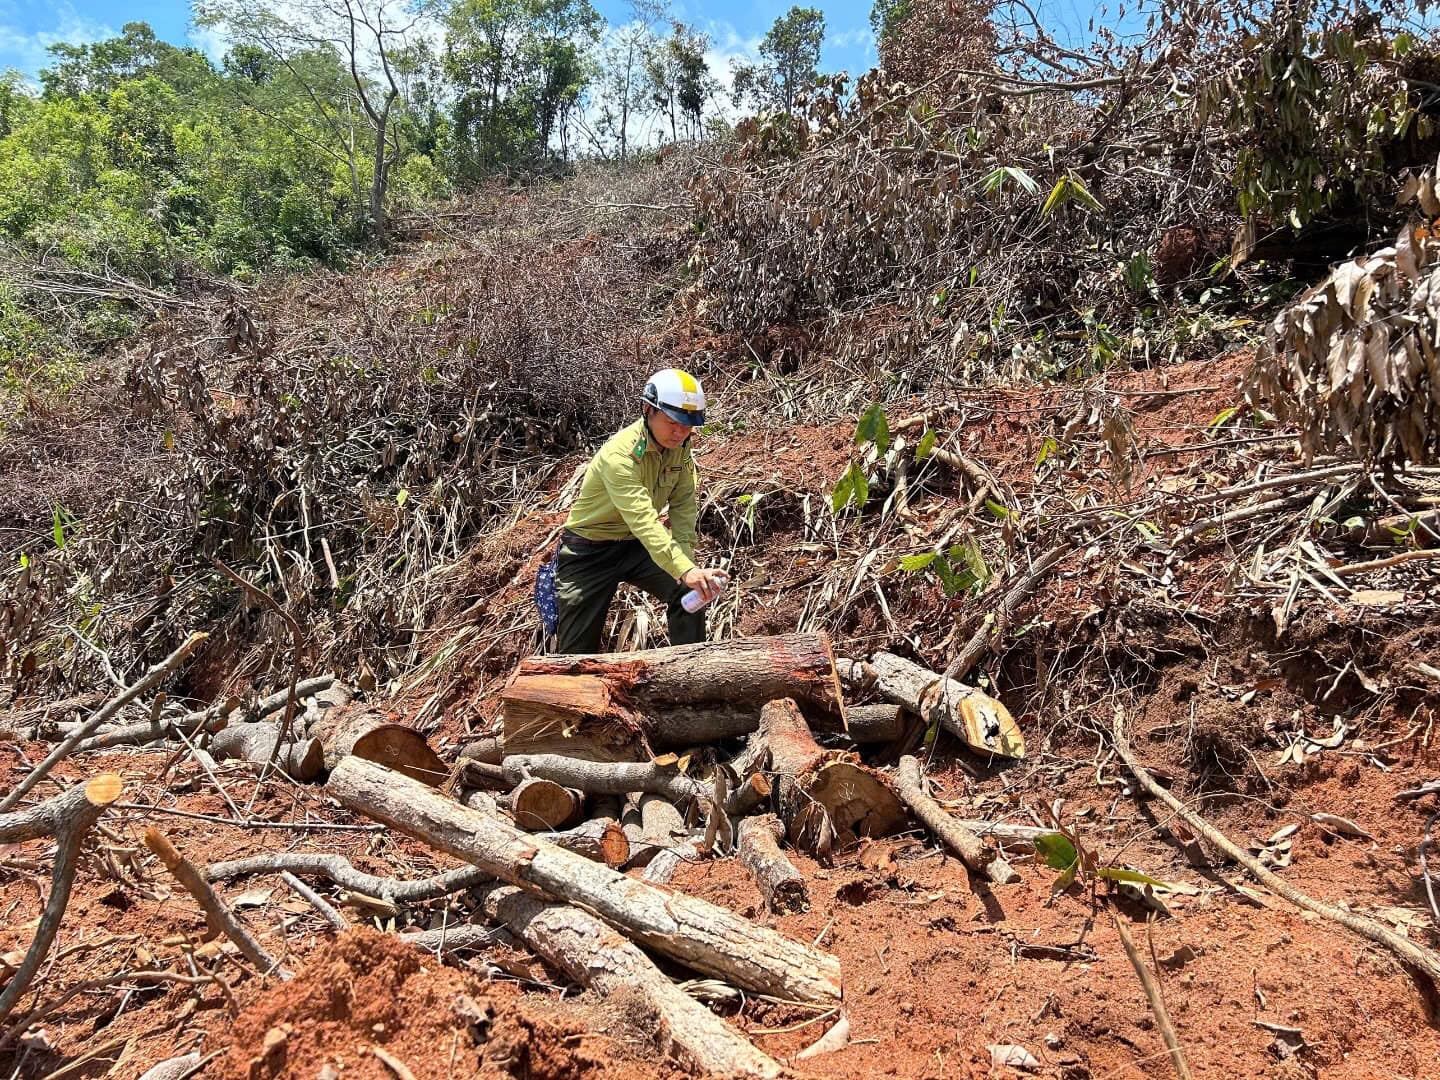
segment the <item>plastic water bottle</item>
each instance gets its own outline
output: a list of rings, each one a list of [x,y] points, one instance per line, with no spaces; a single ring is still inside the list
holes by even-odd
[[[692,589],[681,598],[681,604],[685,611],[694,614],[708,605],[698,590]],[[722,590],[728,582],[728,575],[720,574],[720,586]]]

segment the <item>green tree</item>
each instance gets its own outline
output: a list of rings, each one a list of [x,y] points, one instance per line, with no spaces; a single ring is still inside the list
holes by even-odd
[[[700,131],[704,106],[719,84],[710,72],[704,54],[709,45],[708,36],[678,20],[672,20],[670,36],[656,43],[646,60],[646,78],[653,105],[660,114],[668,119],[671,141],[679,141],[679,119],[685,122],[688,138],[695,139]]]
[[[801,90],[817,81],[820,52],[825,30],[824,14],[818,9],[792,6],[786,14],[777,19],[762,41],[759,50],[761,58],[758,63],[739,63],[734,70],[733,92],[737,104],[748,99],[757,109],[774,109],[793,114],[797,97]]]
[[[910,14],[912,7],[912,0],[874,0],[870,15],[870,23],[877,45],[883,45],[897,31],[899,26]]]
[[[360,155],[368,157],[367,220],[377,240],[384,243],[388,232],[388,190],[391,170],[407,151],[399,115],[407,108],[391,57],[408,47],[420,17],[405,0],[199,0],[194,9],[197,24],[222,30],[238,42],[265,50],[304,91],[320,124],[329,129],[332,151],[343,156],[352,175],[358,175]],[[304,61],[334,55],[349,77],[343,90],[313,84]],[[357,140],[356,120],[370,129],[363,140]]]
[[[630,17],[626,23],[612,29],[601,63],[593,145],[604,156],[612,146],[622,161],[628,157],[632,138],[632,121],[643,112],[648,97],[647,63],[660,41],[655,27],[667,12],[667,0],[629,0]]]
[[[32,96],[27,89],[24,78],[20,72],[10,69],[0,76],[0,140],[22,123],[34,106]]]
[[[539,162],[550,153],[552,139],[590,79],[590,56],[603,22],[588,0],[454,0],[441,13],[447,31],[443,68],[455,96],[453,112],[458,174],[470,180],[502,167]]]

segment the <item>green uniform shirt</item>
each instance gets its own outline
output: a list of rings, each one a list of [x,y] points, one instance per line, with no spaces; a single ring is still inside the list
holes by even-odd
[[[695,567],[693,556],[696,537],[696,471],[689,443],[667,451],[652,439],[643,418],[611,437],[589,463],[580,492],[563,527],[585,538],[596,541],[639,539],[658,566],[678,580]],[[669,505],[670,530],[660,522],[660,512]]]

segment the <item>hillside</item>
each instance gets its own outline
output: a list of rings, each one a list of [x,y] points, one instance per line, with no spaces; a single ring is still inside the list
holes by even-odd
[[[1407,123],[1376,126],[1361,105],[1394,88],[1351,82],[1326,116],[1385,152],[1325,165],[1341,193],[1322,207],[1304,186],[1235,199],[1253,154],[1275,154],[1272,130],[1193,143],[1168,87],[1229,56],[1258,79],[1257,43],[1200,35],[1183,59],[1157,41],[1074,74],[1119,82],[1029,91],[1019,75],[954,66],[922,83],[926,42],[1005,51],[921,3],[880,70],[709,142],[393,214],[391,246],[342,270],[316,266],[245,280],[199,273],[164,290],[108,281],[136,331],[47,368],[10,394],[0,458],[0,525],[12,558],[0,594],[0,1063],[16,1076],[140,1076],[163,1060],[196,1054],[170,1076],[691,1076],[730,1053],[736,1074],[840,1076],[1429,1076],[1440,1070],[1435,1011],[1440,923],[1428,864],[1440,762],[1431,741],[1440,684],[1440,237],[1427,97],[1416,91]],[[513,688],[544,643],[532,592],[596,445],[637,414],[639,386],[662,365],[693,371],[713,402],[695,442],[701,552],[731,574],[700,649],[818,650],[844,707],[794,693],[816,758],[900,796],[915,757],[942,819],[971,823],[984,856],[963,858],[918,811],[854,831],[777,743],[743,769],[763,713],[734,673],[726,700],[547,714],[573,758],[621,756],[656,773],[677,822],[664,843],[632,838],[600,796],[579,816],[628,846],[617,870],[556,852],[513,801],[530,776]],[[612,675],[641,695],[667,631],[661,607],[628,587],[612,606],[605,657],[548,676],[550,689]],[[806,904],[770,904],[739,845],[756,808],[735,801],[759,776]],[[324,744],[324,764],[247,760],[221,748],[238,732],[295,728]],[[1024,756],[965,745],[948,694],[1013,715]],[[204,911],[166,853],[164,837],[206,874],[253,944]],[[739,714],[748,728],[670,745],[653,737],[656,720]],[[369,754],[334,733],[355,719],[410,728],[404,748]],[[1355,31],[1369,58],[1420,84],[1425,52]],[[508,892],[455,854],[467,843],[505,852]],[[806,991],[798,956],[837,964],[842,995]],[[860,712],[898,698],[885,665],[909,661],[920,681],[905,708]],[[632,738],[621,755],[586,751],[598,718]],[[742,958],[730,968],[694,943],[717,926]],[[1315,70],[1332,74],[1360,47],[1326,38]],[[652,902],[674,922],[639,930],[627,908]],[[862,738],[858,716],[886,716],[888,735]],[[683,1014],[726,1048],[701,1052]],[[90,286],[48,268],[57,290]]]

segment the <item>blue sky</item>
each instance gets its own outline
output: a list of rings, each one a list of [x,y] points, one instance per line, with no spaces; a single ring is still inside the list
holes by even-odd
[[[190,12],[187,0],[153,0],[144,6],[121,0],[0,0],[0,71],[14,67],[32,79],[47,63],[46,46],[56,42],[83,43],[115,35],[126,21],[147,21],[161,38],[175,44],[190,42],[214,54],[221,49],[215,40],[188,30]],[[709,32],[712,40],[712,65],[725,67],[731,57],[752,51],[777,15],[789,5],[746,0],[729,6],[693,0],[674,0],[677,13]],[[827,37],[821,59],[826,70],[863,71],[875,63],[875,50],[869,27],[870,0],[808,0],[826,13]],[[1094,5],[1083,0],[1053,0],[1040,6],[1044,18],[1069,38],[1081,36]],[[596,7],[612,22],[624,22],[629,6],[622,0],[597,0]]]

